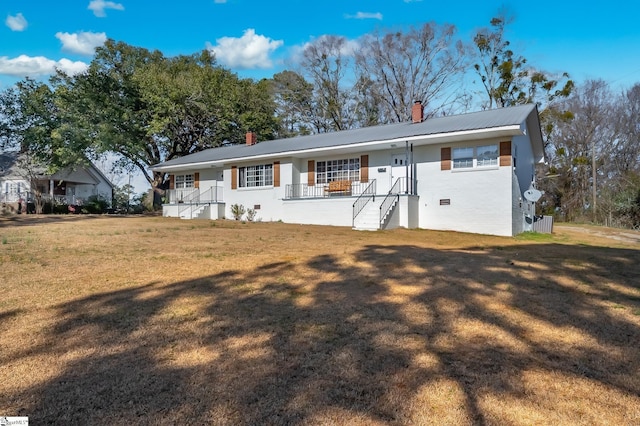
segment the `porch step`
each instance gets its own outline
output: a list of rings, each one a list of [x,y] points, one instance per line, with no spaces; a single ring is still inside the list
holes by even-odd
[[[355,219],[353,229],[358,230],[375,231],[380,229],[379,210],[381,202],[380,197],[376,197],[376,201],[370,201],[365,207],[358,215]]]
[[[364,230],[373,231],[383,229],[385,229],[386,222],[389,215],[392,214],[397,204],[397,200],[394,201],[391,207],[384,217],[380,221],[380,207],[384,199],[382,196],[377,196],[375,202],[371,201],[366,206],[355,219],[353,229],[356,230]]]
[[[381,221],[381,225],[384,229],[386,226],[387,222],[387,218],[393,213],[398,202],[397,198],[392,204],[388,211],[385,214]]]
[[[183,219],[198,219],[202,218],[200,216],[204,211],[207,206],[204,204],[200,205],[192,206],[186,209],[182,212],[180,212],[180,218]]]
[[[211,207],[210,205],[206,205],[201,209],[200,209],[196,216],[195,215],[194,219],[204,220],[205,219],[209,219],[209,210]]]

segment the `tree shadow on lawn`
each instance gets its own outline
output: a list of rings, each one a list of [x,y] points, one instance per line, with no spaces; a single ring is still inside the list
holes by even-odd
[[[2,364],[16,363],[31,356],[60,359],[60,373],[36,387],[0,397],[3,414],[28,415],[34,424],[49,423],[221,424],[398,423],[525,423],[517,407],[534,411],[540,423],[557,414],[561,419],[589,422],[590,412],[582,406],[558,405],[544,393],[553,379],[559,389],[549,390],[552,398],[581,382],[603,390],[603,397],[594,394],[595,411],[615,408],[619,419],[631,419],[638,412],[626,406],[597,406],[620,394],[640,403],[639,316],[615,314],[611,306],[619,306],[619,312],[640,312],[640,251],[542,244],[523,246],[438,250],[409,246],[365,246],[351,258],[324,253],[303,264],[276,261],[248,271],[234,270],[165,286],[156,284],[96,295],[59,306],[59,322],[47,332],[45,344],[14,355]]]
[[[102,215],[82,214],[21,214],[23,215],[0,216],[0,228],[16,227],[40,225],[56,223],[65,223],[92,220],[102,217]]]

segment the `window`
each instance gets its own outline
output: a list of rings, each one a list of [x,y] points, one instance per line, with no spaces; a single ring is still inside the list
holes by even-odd
[[[358,181],[360,178],[360,158],[352,158],[350,159],[346,159],[323,161],[318,161],[316,164],[316,183],[322,184],[340,180]]]
[[[453,169],[464,168],[473,168],[473,148],[453,148]]]
[[[479,167],[498,166],[498,145],[484,145],[486,146],[453,148],[453,169],[459,169]]]
[[[254,187],[269,186],[273,185],[273,164],[267,164],[265,165],[260,165],[244,167],[239,167],[239,187]]]
[[[490,166],[498,166],[498,145],[488,145],[486,146],[480,146],[476,148],[477,154],[477,167]]]
[[[194,186],[194,175],[192,174],[188,174],[186,175],[176,175],[175,178],[175,189],[189,188],[193,188]]]
[[[20,194],[21,192],[21,187],[20,183],[9,182],[5,182],[5,192],[8,194]]]

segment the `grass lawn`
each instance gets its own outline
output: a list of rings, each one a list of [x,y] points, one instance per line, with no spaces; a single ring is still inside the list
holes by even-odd
[[[32,424],[305,424],[605,425],[640,425],[640,245],[637,232],[577,227],[558,227],[554,234],[507,238],[418,230],[358,232],[346,228],[224,221],[190,221],[157,217],[24,216],[0,218],[0,416],[28,416]]]

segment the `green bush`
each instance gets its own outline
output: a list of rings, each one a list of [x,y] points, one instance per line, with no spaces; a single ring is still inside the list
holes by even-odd
[[[86,213],[97,214],[103,213],[109,206],[107,200],[98,195],[93,195],[88,198],[86,203],[82,207],[82,213]]]

